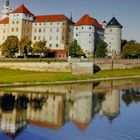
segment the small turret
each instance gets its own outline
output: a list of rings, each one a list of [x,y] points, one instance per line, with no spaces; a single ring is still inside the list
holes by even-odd
[[[6,1],[6,6],[9,6],[10,5],[9,0]]]
[[[10,8],[10,4],[9,0],[6,0],[5,5],[4,3],[4,7],[1,14],[2,18],[3,19],[7,17],[9,17],[10,12],[11,14],[12,9]]]

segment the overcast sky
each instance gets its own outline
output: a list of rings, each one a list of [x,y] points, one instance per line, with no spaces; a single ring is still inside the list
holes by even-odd
[[[11,7],[14,9],[18,7],[20,4],[24,3],[29,10],[34,14],[64,14],[69,17],[71,12],[72,12],[74,21],[76,22],[79,18],[85,14],[89,14],[101,22],[104,20],[109,21],[114,15],[123,26],[123,39],[127,39],[129,40],[134,39],[139,42],[140,42],[140,0],[10,0]],[[0,0],[0,10],[2,10],[3,5],[6,0]]]

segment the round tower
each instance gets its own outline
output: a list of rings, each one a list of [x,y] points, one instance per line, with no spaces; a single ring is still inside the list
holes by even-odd
[[[108,47],[108,55],[111,56],[116,56],[120,55],[121,51],[121,46],[122,32],[122,28],[123,26],[119,23],[115,17],[113,17],[107,24],[105,28],[104,42],[105,41],[107,43]]]

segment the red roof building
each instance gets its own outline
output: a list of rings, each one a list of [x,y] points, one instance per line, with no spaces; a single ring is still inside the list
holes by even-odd
[[[35,16],[35,18],[34,22],[61,22],[66,20],[68,22],[73,22],[71,20],[64,15],[63,14],[60,14],[56,15],[41,15]]]

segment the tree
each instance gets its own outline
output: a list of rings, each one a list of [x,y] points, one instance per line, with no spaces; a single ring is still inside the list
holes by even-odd
[[[69,49],[69,55],[73,57],[76,57],[85,56],[85,54],[82,49],[78,44],[76,40],[75,40],[70,44]]]
[[[127,40],[123,40],[122,38],[121,43],[121,51],[123,47],[127,42]]]
[[[40,41],[36,42],[33,46],[33,54],[40,54],[41,57],[41,54],[45,54],[49,51],[48,50],[46,47],[46,41]]]
[[[107,56],[107,52],[108,52],[107,48],[107,44],[102,40],[97,40],[95,50],[95,56],[98,58],[102,58],[106,56]]]
[[[128,42],[127,42],[122,49],[123,55],[126,57],[139,57],[140,55],[140,44],[133,40],[132,40]]]
[[[21,39],[19,43],[19,45],[20,55],[24,55],[27,56],[27,54],[32,52],[31,41],[28,37],[25,37]]]
[[[2,55],[4,55],[6,57],[13,57],[16,55],[14,54],[18,52],[18,38],[15,36],[8,36],[6,40],[2,45],[2,49],[1,47],[2,51]]]

